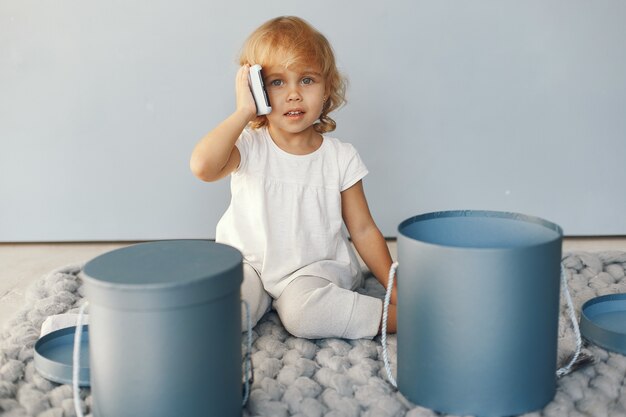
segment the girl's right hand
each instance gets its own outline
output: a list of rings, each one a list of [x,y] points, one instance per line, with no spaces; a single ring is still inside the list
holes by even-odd
[[[248,81],[250,65],[246,64],[241,66],[237,73],[236,80],[236,104],[237,112],[241,112],[243,114],[251,121],[256,117],[256,107],[253,96],[250,90]]]

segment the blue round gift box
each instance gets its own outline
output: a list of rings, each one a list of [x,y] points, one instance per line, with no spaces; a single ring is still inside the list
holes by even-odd
[[[429,213],[407,219],[399,225],[398,250],[398,321],[397,340],[398,388],[410,401],[444,413],[487,417],[514,415],[540,409],[555,396],[562,229],[555,224],[539,218],[516,213],[472,210]]]
[[[242,281],[242,255],[232,247],[205,240],[172,240],[137,244],[107,253],[93,259],[86,264],[81,275],[89,305],[89,340],[90,374],[93,403],[92,410],[94,417],[125,417],[148,416],[155,417],[236,416],[242,413],[242,381],[240,285]]]

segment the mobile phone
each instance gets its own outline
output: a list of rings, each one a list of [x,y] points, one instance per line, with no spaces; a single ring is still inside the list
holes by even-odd
[[[264,85],[261,66],[257,64],[250,67],[249,76],[249,84],[256,106],[258,116],[269,114],[272,110],[268,96]]]

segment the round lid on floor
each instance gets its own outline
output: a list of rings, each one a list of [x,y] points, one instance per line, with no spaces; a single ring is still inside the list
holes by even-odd
[[[42,337],[36,342],[34,351],[34,362],[36,370],[45,378],[52,381],[63,384],[72,384],[74,338],[76,330],[75,326],[54,331]],[[89,343],[88,326],[83,326],[82,330],[80,354],[79,386],[86,387],[90,386],[89,351]]]
[[[583,305],[582,310],[580,326],[581,334],[589,341],[599,346],[611,351],[626,355],[626,294],[622,293],[602,296],[594,298],[588,301]]]

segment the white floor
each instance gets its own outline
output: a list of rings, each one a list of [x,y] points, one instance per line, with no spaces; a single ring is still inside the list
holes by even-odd
[[[43,275],[53,270],[67,265],[86,262],[98,255],[112,250],[132,244],[133,242],[111,243],[0,243],[0,330],[4,325],[11,315],[23,305],[25,290],[31,283]],[[587,251],[591,252],[612,250],[626,251],[626,237],[611,237],[607,238],[565,238],[563,246],[563,252],[578,251]],[[389,246],[394,258],[396,253],[396,245],[395,241],[390,241]]]

